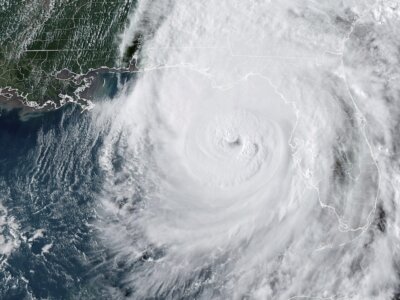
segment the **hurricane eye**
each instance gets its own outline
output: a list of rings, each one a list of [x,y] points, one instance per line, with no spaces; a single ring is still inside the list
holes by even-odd
[[[238,147],[242,145],[242,141],[240,137],[237,138],[237,139],[233,141],[229,141],[229,140],[227,141],[228,145],[232,147],[233,148],[234,148]]]

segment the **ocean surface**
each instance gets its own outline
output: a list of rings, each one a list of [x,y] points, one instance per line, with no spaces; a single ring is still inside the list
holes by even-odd
[[[91,90],[93,108],[84,110],[73,102],[53,111],[27,114],[24,110],[0,110],[0,299],[318,299],[391,300],[400,299],[400,211],[399,206],[400,50],[400,5],[395,1],[212,1],[144,1],[139,1],[129,16],[129,22],[118,37],[119,54],[133,52],[135,68],[127,72],[99,73]]]
[[[21,122],[18,111],[2,111],[0,119],[1,158],[0,183],[3,210],[1,228],[6,240],[0,245],[1,249],[11,247],[13,252],[2,264],[0,291],[2,299],[50,298],[57,299],[75,297],[82,293],[82,288],[90,290],[90,278],[97,259],[101,259],[101,254],[93,254],[102,250],[90,234],[92,230],[88,225],[95,216],[93,208],[94,193],[99,187],[101,173],[96,164],[97,143],[102,142],[91,135],[87,117],[74,107],[70,106],[57,111],[40,115]],[[85,149],[76,146],[82,143],[93,146]]]

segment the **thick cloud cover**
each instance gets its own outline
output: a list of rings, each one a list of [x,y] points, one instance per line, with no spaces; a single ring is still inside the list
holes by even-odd
[[[397,41],[399,22],[396,3],[369,1],[241,1],[211,0],[159,2],[141,0],[131,19],[131,24],[121,37],[121,53],[135,35],[141,33],[143,43],[138,56],[139,75],[134,85],[116,101],[97,106],[93,112],[94,121],[106,136],[100,162],[107,179],[99,197],[102,204],[98,226],[100,235],[115,257],[128,271],[124,279],[135,297],[221,299],[389,299],[397,293],[398,271],[398,172],[397,143],[399,82]]]

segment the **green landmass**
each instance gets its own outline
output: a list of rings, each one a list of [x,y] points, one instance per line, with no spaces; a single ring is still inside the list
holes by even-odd
[[[89,70],[102,67],[117,68],[128,67],[126,60],[119,57],[118,36],[127,24],[128,15],[133,10],[134,0],[0,0],[0,88],[10,87],[17,90],[18,95],[28,100],[41,105],[49,100],[57,104],[61,102],[60,93],[76,99],[75,91],[80,84],[72,80],[59,79],[56,74],[65,69],[76,74],[86,74]]]

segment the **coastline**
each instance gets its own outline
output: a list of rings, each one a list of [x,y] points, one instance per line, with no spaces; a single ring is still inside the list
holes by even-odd
[[[62,93],[58,94],[58,99],[49,99],[42,101],[29,101],[27,95],[24,95],[14,88],[9,86],[0,88],[0,109],[11,110],[15,109],[20,110],[20,116],[23,117],[29,114],[42,113],[58,110],[68,103],[73,103],[79,106],[83,111],[92,109],[94,106],[95,99],[102,97],[100,96],[113,98],[117,92],[116,84],[125,84],[139,71],[135,64],[131,64],[125,68],[112,68],[103,66],[99,68],[91,69],[86,74],[77,74],[65,68],[56,73],[54,76],[57,80],[63,81],[73,89],[68,93]]]

